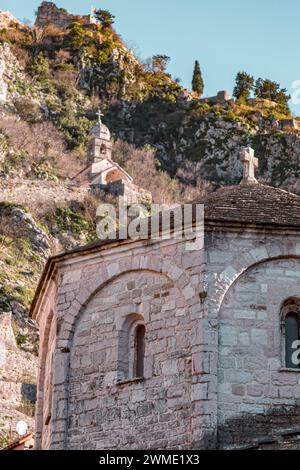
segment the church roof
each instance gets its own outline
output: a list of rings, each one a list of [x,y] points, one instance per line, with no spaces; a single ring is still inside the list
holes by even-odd
[[[124,175],[124,179],[131,183],[133,179],[119,164],[109,159],[105,158],[97,162],[91,164],[87,166],[74,176],[71,181],[80,183],[82,185],[89,186],[93,184],[97,184],[100,177],[103,172],[107,172],[115,169],[119,171]]]
[[[265,227],[270,228],[280,227],[294,229],[300,231],[300,197],[296,195],[283,190],[258,183],[242,183],[240,185],[225,187],[209,195],[203,200],[197,200],[192,203],[197,204],[204,204],[205,224],[215,223],[224,225],[245,226]],[[50,279],[57,262],[97,251],[101,249],[116,247],[121,243],[127,243],[131,240],[98,240],[70,251],[56,255],[48,259],[32,304],[30,314],[34,316],[36,306],[48,280]]]
[[[240,185],[225,187],[211,194],[203,201],[194,201],[204,203],[205,219],[213,221],[235,222],[244,224],[267,225],[300,227],[300,197],[281,189],[272,187],[260,183],[254,184],[240,184]]]

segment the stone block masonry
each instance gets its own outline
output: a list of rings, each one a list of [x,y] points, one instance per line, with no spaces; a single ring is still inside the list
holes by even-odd
[[[180,447],[186,449],[203,447],[203,430],[210,431],[209,409],[204,413],[203,426],[199,427],[202,418],[197,409],[205,409],[210,395],[209,386],[210,362],[199,357],[203,341],[201,322],[201,304],[199,296],[200,274],[196,275],[194,266],[188,268],[187,261],[199,258],[198,271],[201,271],[202,252],[186,253],[185,243],[172,240],[158,243],[150,248],[138,243],[129,250],[113,250],[104,261],[101,255],[75,264],[72,268],[62,266],[60,287],[57,293],[58,304],[46,308],[56,310],[55,321],[42,331],[42,338],[46,331],[59,331],[59,336],[51,339],[47,349],[48,361],[53,357],[53,383],[46,378],[50,375],[45,370],[43,389],[43,412],[38,419],[38,448],[99,449],[129,449],[138,448],[159,449]],[[128,343],[124,342],[122,333],[128,315],[143,319],[146,330],[143,380],[122,380],[122,367],[128,351]],[[51,398],[53,402],[49,423],[45,417],[45,411]],[[191,283],[191,276],[198,276],[198,284],[195,288]],[[176,263],[171,257],[176,251]],[[50,345],[56,345],[54,352]]]
[[[286,351],[286,315],[300,315],[300,241],[299,198],[283,191],[244,181],[233,199],[230,214],[231,194],[218,200],[216,206],[206,205],[205,249],[193,252],[187,251],[185,240],[148,240],[101,243],[57,257],[48,263],[40,294],[34,305],[34,316],[39,322],[41,331],[40,368],[38,394],[37,432],[37,449],[200,449],[257,446],[269,439],[276,442],[286,436],[299,434],[300,377],[298,368],[287,367],[291,360]],[[132,324],[142,334],[132,335]],[[237,221],[237,208],[242,221]]]
[[[224,447],[251,444],[257,439],[289,429],[295,429],[299,424],[299,410],[298,406],[300,395],[299,381],[300,376],[297,371],[285,371],[285,364],[281,310],[283,302],[290,297],[300,297],[299,279],[300,261],[297,255],[297,238],[283,234],[260,235],[246,231],[237,238],[236,234],[223,233],[218,235],[218,242],[212,238],[208,237],[206,248],[213,263],[209,267],[208,282],[212,289],[209,302],[210,316],[213,315],[213,302],[221,305],[215,310],[218,317],[218,349],[219,353],[217,371],[218,383],[217,387],[218,445]],[[252,261],[248,258],[245,264],[252,266],[244,271],[242,256],[251,254]],[[222,260],[222,252],[230,253],[231,261],[226,257]],[[220,273],[218,282],[212,280],[216,277],[216,272]],[[278,259],[279,252],[284,254],[283,259]],[[223,290],[222,285],[227,285]]]
[[[252,442],[258,437],[296,427],[298,420],[297,404],[300,398],[299,373],[280,370],[283,365],[280,314],[282,302],[291,295],[300,297],[299,282],[300,261],[298,256],[299,238],[290,233],[263,233],[244,230],[238,233],[225,231],[206,231],[205,258],[202,252],[186,252],[184,241],[174,240],[151,243],[135,242],[124,248],[121,244],[102,253],[80,256],[71,263],[62,263],[57,274],[61,282],[53,281],[49,288],[58,290],[45,296],[45,305],[40,309],[41,339],[41,361],[54,370],[52,382],[46,369],[40,373],[37,448],[100,449],[109,448],[178,449],[228,447]],[[142,318],[146,329],[143,380],[124,380],[121,372],[129,352],[122,334],[127,317]]]
[[[64,28],[68,26],[73,22],[75,22],[78,17],[74,15],[68,13],[65,9],[57,7],[54,2],[43,1],[38,9],[37,14],[35,25],[41,27],[46,26],[50,24],[55,26],[59,28]],[[93,22],[89,14],[80,18],[87,20],[85,21],[89,22]]]

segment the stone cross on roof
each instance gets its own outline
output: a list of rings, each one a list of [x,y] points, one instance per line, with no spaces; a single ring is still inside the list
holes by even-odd
[[[101,126],[102,122],[101,117],[105,116],[104,115],[101,111],[100,108],[96,114],[98,117],[98,122]]]
[[[258,182],[255,177],[255,169],[258,168],[258,160],[254,155],[254,151],[252,148],[248,147],[247,148],[243,148],[240,153],[241,161],[244,165],[243,172],[243,176],[242,183],[258,183]]]

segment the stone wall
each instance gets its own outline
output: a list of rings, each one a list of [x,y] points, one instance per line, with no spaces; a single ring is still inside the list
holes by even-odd
[[[253,232],[225,233],[221,231],[208,238],[208,295],[207,313],[211,320],[215,319],[218,330],[218,365],[216,372],[218,401],[217,406],[218,432],[218,446],[223,447],[238,446],[252,443],[257,439],[279,434],[299,426],[300,410],[298,406],[300,397],[300,376],[298,371],[286,371],[282,345],[281,316],[281,306],[286,299],[293,296],[300,296],[299,280],[300,264],[300,238],[292,235],[276,233]]]
[[[292,296],[299,296],[300,235],[286,230],[227,228],[208,224],[206,228],[206,253],[186,251],[186,242],[180,240],[132,242],[62,262],[58,270],[58,296],[56,301],[52,293],[39,313],[44,358],[53,353],[53,383],[44,385],[44,374],[40,374],[40,398],[37,422],[39,433],[42,428],[48,437],[37,445],[46,448],[117,448],[186,449],[219,447],[224,448],[263,445],[268,439],[278,442],[281,436],[295,435],[299,420],[300,376],[298,371],[288,371],[283,368],[280,323],[280,308],[284,300]],[[120,383],[120,335],[127,315],[137,315],[145,321],[146,329],[145,375],[144,381],[139,380]],[[50,298],[55,302],[54,316],[57,334],[45,347],[47,337],[46,318],[51,318]],[[51,418],[46,431],[43,418],[51,390],[53,391]]]
[[[279,127],[284,131],[289,131],[294,129],[299,130],[300,128],[300,122],[297,120],[293,118],[291,119],[284,119],[279,121]]]
[[[225,90],[221,91],[219,91],[216,96],[204,98],[200,99],[200,102],[203,103],[207,103],[211,105],[221,104],[222,105],[229,102],[234,102],[234,99],[233,101],[229,92]]]
[[[199,295],[202,283],[203,251],[186,251],[186,243],[172,240],[151,244],[140,242],[111,250],[78,260],[61,268],[56,317],[59,333],[55,344],[53,385],[45,387],[40,373],[40,390],[44,389],[43,400],[39,406],[44,408],[52,388],[53,392],[51,419],[46,430],[42,421],[45,411],[40,411],[37,421],[38,427],[51,435],[50,439],[39,440],[37,447],[94,449],[115,448],[196,448],[209,445],[205,440],[212,434],[208,403],[211,397],[208,376],[210,365],[210,356],[200,354],[204,347],[201,320],[202,305]],[[118,364],[119,336],[125,317],[130,314],[137,314],[144,318],[146,329],[145,375],[143,381],[118,383]],[[47,337],[46,327],[41,327],[41,341]],[[46,319],[49,306],[44,308],[42,317]]]
[[[49,283],[41,307],[40,314],[36,317],[39,324],[40,330],[38,379],[37,394],[36,416],[35,443],[36,448],[48,448],[51,444],[51,418],[49,421],[49,416],[52,412],[53,390],[53,383],[54,365],[53,357],[55,349],[57,346],[57,339],[56,335],[58,326],[57,321],[56,309],[57,289],[56,285],[57,279],[54,277],[53,281]],[[41,313],[47,313],[44,315]]]
[[[123,180],[119,180],[108,184],[106,188],[101,188],[116,196],[123,196],[126,200],[128,204],[148,204],[152,202],[152,194],[148,191],[133,184],[134,183],[127,182]]]
[[[68,26],[73,22],[78,21],[78,16],[73,15],[69,14],[66,10],[62,8],[58,8],[53,2],[43,1],[39,7],[37,12],[37,16],[35,24],[37,26],[43,27],[49,24],[53,25],[59,28],[64,28]],[[88,22],[94,22],[92,18],[88,15],[79,18],[84,19]]]
[[[194,340],[193,333],[197,323],[190,318],[186,301],[180,291],[166,276],[141,270],[120,276],[94,296],[78,320],[71,350],[70,375],[68,449],[93,448],[175,448],[179,445],[189,449],[193,444],[193,430],[190,415],[195,388],[192,384],[192,358],[191,351]],[[146,329],[145,380],[117,385],[119,361],[123,358],[118,356],[120,337],[120,331],[128,315],[139,314],[144,320]],[[202,388],[203,395],[207,395],[206,384]],[[123,357],[127,353],[126,348],[121,353]]]
[[[241,276],[237,282],[226,294],[220,314],[219,379],[219,391],[218,395],[219,407],[219,423],[221,427],[229,420],[239,415],[239,426],[232,426],[238,431],[238,435],[230,431],[230,439],[239,441],[243,430],[244,440],[253,438],[250,428],[250,422],[256,433],[266,433],[267,428],[272,429],[275,417],[277,426],[285,426],[299,423],[300,409],[296,410],[297,402],[300,398],[300,373],[283,371],[285,366],[281,349],[282,338],[281,323],[281,307],[284,301],[291,296],[300,296],[299,276],[300,270],[300,260],[289,258],[282,260],[276,260],[263,263],[251,269]],[[227,436],[222,432],[223,439],[228,439],[228,426],[225,426]],[[251,419],[244,415],[251,414]],[[255,420],[252,415],[258,415]],[[246,420],[243,427],[242,420]]]

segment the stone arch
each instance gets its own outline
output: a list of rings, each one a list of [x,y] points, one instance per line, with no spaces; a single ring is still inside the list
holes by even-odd
[[[163,273],[151,270],[141,269],[128,271],[119,275],[113,276],[111,280],[101,285],[90,295],[88,300],[80,310],[80,315],[76,315],[76,320],[73,327],[73,333],[69,343],[69,353],[67,356],[68,364],[66,368],[67,374],[64,386],[66,393],[66,424],[70,416],[75,416],[74,409],[77,410],[76,395],[70,396],[70,390],[76,388],[77,372],[77,365],[72,366],[72,362],[74,358],[75,351],[74,346],[74,339],[79,331],[81,337],[81,331],[86,327],[81,322],[84,316],[86,315],[84,322],[88,321],[89,316],[89,312],[94,312],[93,315],[98,317],[99,321],[103,312],[107,313],[108,309],[104,305],[103,309],[100,295],[104,296],[111,295],[111,288],[116,289],[118,282],[124,276],[127,283],[126,278],[133,274],[147,277],[148,275],[153,279],[152,283],[160,290],[160,282],[156,282],[158,278],[164,279],[164,285],[169,286],[165,289],[176,289],[181,300],[181,305],[187,313],[190,307],[185,297],[189,297],[188,292],[185,292],[185,296],[180,288],[174,282],[170,283],[170,277]],[[114,329],[110,329],[112,341],[108,339],[110,345],[110,350],[105,349],[105,353],[112,363],[111,372],[104,363],[109,359],[103,359],[103,365],[105,372],[103,387],[112,386],[116,386],[117,371],[116,368],[116,351],[115,344],[117,344],[118,332],[124,326],[124,318],[129,319],[129,325],[145,319],[145,324],[147,324],[147,302],[149,302],[146,295],[144,302],[133,304],[131,300],[126,301],[115,310],[114,307],[109,307],[113,312],[114,319],[110,323],[114,325]],[[70,440],[72,435],[66,428],[73,429],[78,425],[72,422],[65,426],[65,447],[72,446],[74,441]],[[88,388],[91,380],[88,375],[80,378],[80,384],[86,384]],[[75,382],[72,381],[72,367],[76,367]],[[176,335],[183,338],[184,333],[178,330]],[[95,311],[95,305],[101,305],[100,310]],[[149,349],[147,355],[150,356],[154,353]],[[97,338],[101,337],[102,331],[97,333]],[[80,322],[82,330],[77,329]],[[171,293],[171,299],[175,298]],[[151,371],[148,377],[152,376]],[[86,367],[91,367],[88,363]],[[193,341],[192,338],[187,341]],[[107,333],[105,338],[108,338]],[[98,389],[101,386],[97,385]],[[163,295],[161,298],[164,299]]]
[[[70,324],[68,324],[68,330],[69,334],[68,341],[68,346],[67,350],[70,350],[72,346],[72,342],[77,324],[84,313],[88,305],[95,296],[106,287],[111,283],[115,281],[122,276],[126,274],[133,273],[139,273],[143,272],[151,274],[163,276],[169,279],[174,282],[174,286],[181,290],[182,294],[185,299],[187,303],[193,297],[197,298],[195,289],[188,284],[182,289],[177,285],[175,280],[169,275],[163,272],[159,272],[151,269],[146,269],[142,268],[140,269],[133,269],[126,271],[121,272],[110,277],[108,276],[107,280],[98,285],[96,289],[91,293],[81,305],[73,319],[72,326],[70,330]],[[132,305],[128,311],[128,314],[133,315],[140,315],[140,308],[136,305]],[[184,282],[188,282],[188,278],[186,274],[182,270],[178,268],[178,269],[182,274]],[[62,333],[67,331],[64,331],[64,324],[62,327]],[[78,301],[76,298],[75,301],[78,305]],[[175,274],[173,277],[177,277]]]
[[[281,327],[282,309],[286,304],[287,300],[293,300],[300,295],[300,287],[298,283],[299,255],[285,253],[281,256],[270,257],[264,260],[255,262],[245,269],[241,269],[241,273],[230,283],[222,299],[218,314],[218,427],[220,444],[230,445],[229,438],[231,434],[236,438],[238,428],[243,439],[247,440],[251,434],[251,425],[256,433],[261,432],[260,419],[265,419],[264,426],[267,433],[272,431],[272,420],[267,420],[268,413],[280,414],[281,406],[277,399],[285,385],[285,381],[290,380],[291,385],[297,383],[295,376],[291,381],[291,374],[288,379],[284,372],[281,356]],[[289,390],[290,396],[286,401],[295,406],[300,394],[296,385]],[[287,282],[278,281],[278,274],[286,276]],[[289,426],[288,418],[282,421],[282,426]]]
[[[63,433],[59,433],[56,441],[52,444],[52,448],[65,448],[67,443],[68,415],[68,375],[70,360],[70,353],[72,345],[72,340],[78,320],[93,297],[110,283],[122,275],[131,272],[138,272],[143,271],[151,273],[164,275],[172,281],[180,290],[185,301],[189,305],[199,304],[199,311],[201,308],[198,293],[191,284],[188,274],[170,258],[164,258],[160,255],[140,255],[132,256],[115,261],[110,261],[109,264],[101,263],[101,270],[98,276],[85,286],[83,280],[75,298],[71,303],[69,309],[59,314],[60,332],[60,339],[58,340],[55,358],[55,368],[60,371],[54,378],[54,386],[61,391],[60,403],[54,403],[54,407],[55,415],[54,420],[59,421],[60,429],[64,429]],[[138,306],[134,305],[127,314],[141,313]],[[62,418],[62,406],[64,411],[64,418]]]
[[[178,286],[187,302],[191,302],[197,299],[197,293],[195,289],[190,283],[190,279],[187,273],[171,259],[164,259],[159,256],[143,256],[130,257],[131,260],[117,261],[106,267],[101,268],[101,275],[87,286],[82,287],[71,304],[68,317],[64,314],[64,320],[61,326],[60,336],[65,338],[69,348],[71,344],[70,341],[73,335],[75,326],[77,319],[82,313],[91,299],[102,289],[111,282],[115,280],[120,276],[132,272],[137,272],[143,270],[157,274],[161,274],[166,276]]]
[[[300,298],[296,296],[289,296],[289,297],[285,299],[282,303],[281,308],[281,321],[284,321],[284,317],[293,309],[298,312],[300,313]]]
[[[103,142],[100,147],[100,153],[101,155],[105,155],[107,151],[107,148],[105,144]]]
[[[299,369],[299,364],[296,368],[292,365],[287,365],[288,350],[287,349],[287,325],[286,321],[289,316],[295,317],[296,325],[298,332],[297,338],[293,338],[299,341],[300,337],[299,338],[300,330],[300,295],[298,296],[290,296],[283,301],[280,310],[280,316],[281,338],[281,359],[282,367],[289,367],[295,369]]]
[[[227,292],[243,273],[254,266],[266,261],[293,257],[296,258],[300,258],[299,249],[295,243],[289,241],[286,245],[279,246],[277,245],[270,245],[252,249],[252,250],[236,257],[229,266],[218,275],[215,280],[210,289],[213,295],[208,294],[208,302],[211,318],[217,318],[223,301]]]

